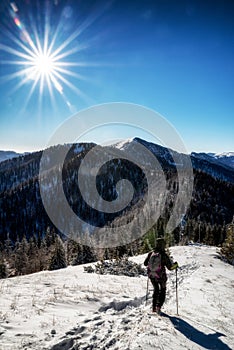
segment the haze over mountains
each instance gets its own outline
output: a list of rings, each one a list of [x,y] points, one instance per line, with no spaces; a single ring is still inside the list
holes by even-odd
[[[18,153],[14,151],[6,151],[0,150],[0,162],[2,162],[6,160],[14,158],[23,155],[20,153]]]

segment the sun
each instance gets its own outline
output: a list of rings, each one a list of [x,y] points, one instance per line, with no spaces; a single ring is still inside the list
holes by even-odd
[[[29,80],[33,80],[40,83],[41,91],[46,84],[51,90],[52,84],[61,94],[63,91],[62,85],[59,83],[58,79],[61,77],[59,71],[59,62],[56,63],[56,58],[53,58],[52,54],[49,54],[49,52],[38,52],[30,56],[25,64],[27,68],[27,76]]]
[[[82,26],[78,26],[76,30],[66,37],[64,39],[62,43],[59,39],[63,24],[59,22],[56,28],[52,32],[48,13],[45,17],[45,23],[44,28],[36,26],[36,22],[32,22],[28,29],[21,20],[17,8],[11,4],[10,15],[17,29],[14,34],[9,32],[8,36],[12,42],[10,46],[0,43],[0,49],[8,53],[13,59],[4,62],[9,65],[14,65],[19,67],[18,71],[6,76],[6,81],[16,79],[19,81],[15,85],[12,92],[16,91],[25,85],[31,85],[25,104],[27,104],[35,91],[39,86],[39,94],[37,93],[40,102],[43,96],[49,93],[52,103],[54,103],[56,91],[59,93],[67,105],[70,110],[71,104],[65,94],[64,88],[71,90],[86,100],[87,96],[72,82],[74,79],[83,80],[87,80],[82,74],[78,73],[75,67],[82,67],[90,65],[86,62],[81,62],[73,57],[71,61],[67,61],[68,57],[78,53],[88,47],[88,45],[77,40],[84,29],[91,25],[95,17],[90,19],[86,24]]]
[[[37,73],[40,75],[48,75],[52,74],[55,68],[55,66],[52,58],[47,53],[45,54],[40,54],[36,57],[33,59],[32,64],[35,70],[35,73]]]

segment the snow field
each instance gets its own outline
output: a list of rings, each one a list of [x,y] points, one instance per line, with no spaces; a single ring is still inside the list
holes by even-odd
[[[140,349],[164,349],[168,350],[181,349],[215,349],[224,350],[231,349],[234,342],[234,332],[232,328],[234,321],[233,311],[234,307],[233,289],[234,285],[233,274],[233,266],[227,264],[219,259],[215,247],[197,246],[187,246],[170,248],[173,257],[180,265],[178,272],[179,316],[176,315],[175,283],[175,271],[168,272],[167,297],[163,310],[166,315],[159,317],[150,313],[152,298],[145,304],[147,277],[133,277],[90,274],[84,272],[83,265],[68,268],[56,271],[45,271],[31,275],[13,278],[0,281],[0,350],[28,349],[43,350],[111,349],[115,350]],[[146,255],[131,258],[134,262],[143,263]],[[150,295],[152,290],[150,285]]]

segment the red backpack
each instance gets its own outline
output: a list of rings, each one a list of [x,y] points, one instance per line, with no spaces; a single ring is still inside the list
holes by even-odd
[[[148,270],[147,268],[148,275],[150,278],[154,278],[159,279],[162,277],[162,273],[163,269],[161,259],[161,254],[158,252],[153,252],[150,257],[148,264]]]

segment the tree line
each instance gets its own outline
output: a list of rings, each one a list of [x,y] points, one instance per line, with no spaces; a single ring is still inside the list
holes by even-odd
[[[69,265],[73,266],[98,261],[118,259],[123,257],[146,253],[154,248],[156,239],[163,236],[165,239],[168,247],[177,244],[186,244],[192,241],[212,245],[217,242],[217,237],[222,236],[222,242],[218,242],[221,247],[221,253],[227,262],[234,264],[234,220],[228,225],[220,227],[214,226],[202,226],[204,231],[198,232],[201,230],[200,223],[195,223],[195,229],[192,235],[188,233],[189,227],[179,231],[179,235],[177,230],[170,234],[163,231],[164,222],[161,218],[155,226],[148,231],[144,236],[127,245],[113,248],[97,248],[82,245],[75,241],[68,238],[61,238],[57,231],[52,230],[48,227],[44,236],[39,235],[36,237],[35,235],[28,240],[24,236],[21,241],[17,240],[14,244],[8,236],[4,243],[0,243],[0,278],[12,277],[22,275],[33,273],[45,270],[55,270],[67,267]]]

